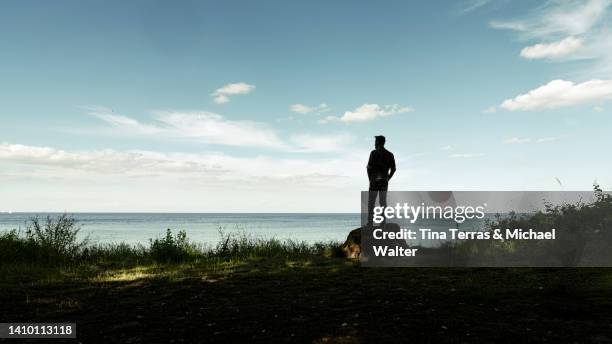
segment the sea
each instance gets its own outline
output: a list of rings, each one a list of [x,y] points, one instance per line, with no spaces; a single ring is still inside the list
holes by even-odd
[[[109,243],[148,244],[150,239],[162,237],[168,228],[174,231],[184,230],[192,242],[211,247],[217,244],[221,237],[220,232],[244,234],[253,238],[291,240],[310,243],[330,241],[344,241],[351,230],[360,226],[360,214],[337,213],[333,214],[327,213],[72,213],[67,213],[76,219],[81,227],[80,238],[88,237],[91,243],[105,244]],[[60,213],[0,213],[0,232],[13,229],[25,230],[27,221],[34,217],[45,220],[47,216],[56,217]]]
[[[115,244],[120,243],[149,245],[149,239],[162,238],[169,228],[175,233],[181,230],[185,231],[190,241],[205,247],[213,247],[221,240],[221,233],[243,235],[257,239],[267,239],[290,240],[309,243],[324,242],[343,242],[351,230],[360,227],[360,213],[354,213],[71,213],[67,214],[75,218],[81,228],[79,235],[81,239],[86,238],[93,244]],[[460,225],[448,220],[421,220],[418,227],[403,220],[398,222],[404,228],[427,228],[446,231],[449,227],[472,230],[484,230],[485,219],[493,220],[496,214],[487,214],[484,220],[467,220]],[[62,213],[0,213],[0,232],[15,229],[25,231],[28,221],[36,217],[44,221],[49,216],[53,218]],[[417,239],[412,243],[427,246],[437,246],[445,240],[425,240]]]

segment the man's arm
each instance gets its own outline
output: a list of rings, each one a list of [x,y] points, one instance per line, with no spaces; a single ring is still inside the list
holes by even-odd
[[[391,158],[390,171],[388,178],[390,180],[395,173],[396,171],[396,166],[393,154],[391,154]]]
[[[368,179],[371,181],[372,179],[372,168],[373,152],[371,152],[368,162],[366,169],[367,168]]]

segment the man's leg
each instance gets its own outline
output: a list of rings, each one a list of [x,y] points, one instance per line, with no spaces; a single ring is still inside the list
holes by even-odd
[[[379,202],[380,206],[385,207],[387,206],[387,191],[385,190],[380,190],[379,192],[378,190],[379,196]]]
[[[378,191],[379,197],[379,203],[381,207],[386,208],[387,206],[387,193],[388,185],[386,182],[385,184],[381,186],[380,190]],[[383,221],[382,221],[381,225],[384,225],[386,222],[386,218],[383,217]]]
[[[367,224],[368,226],[372,226],[373,224],[374,208],[377,195],[378,191],[374,190],[375,189],[371,184],[368,191],[368,215]]]

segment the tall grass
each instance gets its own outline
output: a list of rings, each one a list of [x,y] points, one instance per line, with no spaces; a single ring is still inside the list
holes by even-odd
[[[331,255],[338,244],[334,242],[309,244],[292,240],[265,239],[253,237],[244,232],[234,233],[225,233],[220,230],[220,235],[221,239],[213,250],[209,254],[214,256],[232,259],[245,259],[259,257],[301,257],[315,255]]]
[[[80,241],[77,237],[81,228],[75,218],[64,214],[55,218],[47,217],[44,221],[34,218],[28,221],[25,232],[14,230],[0,233],[0,265],[8,265],[18,263],[29,263],[44,266],[86,264],[109,265],[131,265],[147,263],[177,263],[211,259],[216,261],[249,259],[261,257],[276,257],[295,258],[316,255],[331,255],[338,246],[337,242],[309,244],[290,240],[264,239],[252,237],[245,233],[228,233],[220,232],[221,239],[215,247],[208,249],[189,240],[185,231],[174,232],[169,228],[162,238],[149,239],[148,246],[141,245],[115,244],[92,244],[86,239]]]
[[[38,218],[33,218],[29,220],[26,226],[25,233],[15,230],[0,234],[0,263],[14,262],[16,261],[40,263],[55,262],[67,262],[78,258],[83,249],[87,246],[87,239],[82,240],[78,240],[77,236],[81,228],[73,217],[64,214],[55,218],[48,216],[42,221]]]

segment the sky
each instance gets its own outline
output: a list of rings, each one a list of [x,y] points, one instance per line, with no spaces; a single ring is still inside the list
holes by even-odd
[[[417,2],[397,1],[53,1],[3,1],[0,21],[0,211],[201,212],[360,212],[360,190],[367,190],[366,166],[374,135],[386,135],[388,149],[394,153],[399,169],[389,185],[392,190],[591,190],[594,180],[607,190],[612,186],[611,136],[612,120],[612,0],[518,2],[491,0]]]

